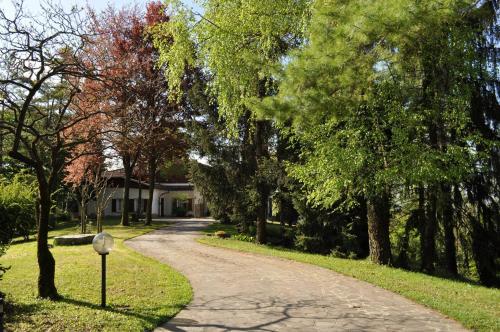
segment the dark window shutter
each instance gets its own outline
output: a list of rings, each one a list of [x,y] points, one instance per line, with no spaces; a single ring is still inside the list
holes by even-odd
[[[112,199],[112,211],[113,213],[117,212],[116,205],[117,201],[116,203],[116,199]]]

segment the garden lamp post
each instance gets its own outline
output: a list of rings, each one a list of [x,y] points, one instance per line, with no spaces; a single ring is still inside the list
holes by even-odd
[[[109,234],[105,232],[101,232],[94,237],[93,242],[93,247],[96,252],[102,257],[102,267],[101,290],[101,307],[105,308],[106,304],[106,257],[112,249],[114,244],[113,237]]]

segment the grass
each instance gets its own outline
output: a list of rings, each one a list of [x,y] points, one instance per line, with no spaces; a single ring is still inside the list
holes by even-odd
[[[107,297],[108,307],[104,309],[100,308],[100,287],[101,259],[94,251],[91,245],[77,246],[57,246],[51,249],[56,261],[56,286],[63,299],[56,302],[37,298],[37,284],[36,242],[13,244],[1,259],[2,264],[11,267],[0,283],[1,290],[6,293],[7,310],[6,315],[6,331],[142,331],[152,329],[171,318],[192,299],[192,291],[187,279],[175,270],[155,260],[142,256],[124,245],[124,240],[144,234],[166,224],[155,221],[152,226],[139,226],[123,227],[118,224],[118,220],[108,220],[103,228],[115,238],[115,247],[107,259]],[[67,224],[63,228],[51,232],[50,237],[78,232],[75,226]]]
[[[207,236],[197,240],[201,243],[213,246],[278,257],[319,266],[368,282],[399,294],[416,302],[437,310],[445,315],[458,321],[465,327],[478,331],[500,331],[500,290],[476,285],[460,281],[441,278],[395,268],[375,265],[366,260],[355,260],[343,259],[320,255],[304,253],[282,248],[229,239],[222,239]],[[212,224],[206,231],[223,230],[233,235],[236,229],[232,226],[217,224]]]

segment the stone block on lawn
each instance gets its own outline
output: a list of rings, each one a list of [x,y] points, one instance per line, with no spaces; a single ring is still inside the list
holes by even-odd
[[[67,235],[54,237],[53,245],[58,246],[80,245],[91,244],[95,235],[96,234],[75,234],[73,235]]]

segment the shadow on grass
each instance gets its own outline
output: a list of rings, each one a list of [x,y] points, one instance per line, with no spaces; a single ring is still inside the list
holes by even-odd
[[[147,314],[134,311],[134,309],[127,306],[112,305],[108,305],[104,308],[101,307],[100,304],[96,304],[67,297],[62,297],[59,301],[67,304],[82,307],[88,308],[94,310],[100,310],[114,313],[136,318],[141,320],[146,321],[154,325],[158,325],[169,320],[172,316],[164,316]],[[169,306],[169,308],[175,309],[175,313],[179,311],[185,306],[177,305],[175,306]],[[157,306],[152,308],[148,308],[148,310],[155,311],[159,308]]]
[[[30,320],[30,315],[42,309],[41,304],[39,303],[31,303],[27,304],[23,303],[17,303],[11,302],[7,300],[4,305],[5,317],[5,322],[9,324],[13,324],[19,322],[25,322]]]
[[[136,318],[149,323],[154,326],[157,326],[168,321],[173,316],[163,316],[136,312],[133,308],[111,304],[104,308],[97,304],[79,300],[68,297],[62,297],[54,303],[63,303],[70,306],[84,307],[89,309],[109,312],[122,315]],[[4,309],[5,309],[5,323],[8,325],[17,325],[17,323],[28,323],[28,326],[32,320],[31,317],[41,313],[48,309],[41,303],[31,303],[27,304],[23,303],[17,303],[6,301]],[[178,312],[186,306],[180,305],[176,306],[167,307],[174,310],[171,312]],[[157,311],[159,307],[147,308],[152,312]]]

